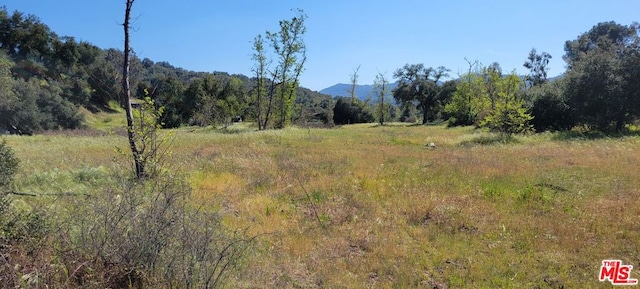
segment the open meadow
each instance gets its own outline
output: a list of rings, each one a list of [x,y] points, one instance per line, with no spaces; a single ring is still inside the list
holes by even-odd
[[[228,130],[189,128],[176,129],[164,167],[185,176],[192,188],[191,201],[205,209],[221,213],[226,227],[258,236],[243,260],[243,269],[232,277],[227,287],[236,288],[584,288],[610,287],[610,283],[597,281],[602,259],[619,259],[634,266],[631,277],[640,278],[640,136],[582,137],[578,134],[548,133],[516,137],[505,144],[495,135],[468,127],[448,129],[443,125],[426,126],[399,124],[380,126],[372,124],[351,125],[327,129],[288,128],[283,130],[259,131],[249,123],[232,125]],[[7,136],[7,141],[21,161],[14,183],[18,191],[35,193],[66,192],[93,194],[109,182],[112,171],[128,169],[125,158],[114,151],[117,146],[127,152],[127,139],[117,134],[99,133],[82,131],[51,133],[27,137]],[[17,206],[47,206],[51,200],[63,200],[69,196],[42,198],[13,196]]]

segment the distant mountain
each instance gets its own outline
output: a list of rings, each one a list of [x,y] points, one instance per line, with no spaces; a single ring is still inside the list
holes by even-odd
[[[351,84],[347,84],[339,83],[327,88],[318,91],[323,94],[331,95],[332,97],[336,97],[340,96],[345,97],[349,97],[351,89]],[[370,97],[372,101],[376,101],[376,97],[373,93],[374,85],[369,84],[365,85],[356,85],[355,91],[357,98],[361,100],[365,100]],[[398,83],[396,82],[390,84],[389,90],[390,92],[397,87]]]

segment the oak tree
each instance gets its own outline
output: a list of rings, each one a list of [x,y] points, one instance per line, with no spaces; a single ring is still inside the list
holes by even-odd
[[[399,69],[394,73],[394,77],[399,79],[399,83],[397,87],[393,92],[394,98],[401,103],[414,103],[421,111],[423,116],[422,123],[427,124],[429,113],[446,95],[440,84],[441,79],[448,77],[449,69],[441,66],[437,68],[425,67],[424,64],[406,64],[403,68]]]

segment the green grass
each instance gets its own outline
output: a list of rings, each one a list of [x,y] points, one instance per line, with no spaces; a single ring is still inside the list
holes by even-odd
[[[225,214],[225,224],[232,228],[247,228],[251,234],[263,234],[243,275],[236,278],[231,287],[276,287],[407,288],[446,285],[450,288],[550,288],[562,285],[566,288],[611,287],[596,280],[601,259],[614,258],[635,266],[631,277],[638,278],[640,247],[640,171],[636,168],[640,160],[640,137],[633,135],[616,137],[582,137],[550,133],[516,137],[506,141],[495,135],[465,127],[387,125],[359,124],[326,129],[289,128],[275,131],[257,131],[251,123],[233,124],[227,130],[212,128],[181,128],[176,130],[168,166],[187,175],[193,188],[194,202]],[[108,181],[108,170],[127,168],[127,160],[114,152],[115,147],[126,149],[126,138],[111,134],[96,136],[52,134],[29,137],[8,136],[8,142],[22,161],[16,184],[18,190],[44,192],[89,192]],[[113,121],[102,115],[93,120],[91,127],[106,131]]]

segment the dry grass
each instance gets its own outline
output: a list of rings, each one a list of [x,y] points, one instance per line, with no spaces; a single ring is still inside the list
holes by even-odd
[[[210,129],[177,129],[169,165],[188,174],[196,202],[211,209],[224,212],[226,225],[233,228],[248,227],[251,234],[263,234],[243,275],[236,278],[231,287],[277,288],[390,288],[431,287],[468,288],[589,288],[610,286],[596,281],[601,259],[615,258],[640,269],[640,171],[636,168],[640,160],[640,137],[588,140],[555,140],[551,134],[520,137],[510,143],[494,142],[480,145],[493,136],[466,128],[448,129],[442,126],[356,125],[325,129],[288,129],[280,131],[255,132],[245,124],[232,134]],[[126,147],[125,139],[117,136],[48,135],[29,137],[7,137],[22,162],[17,185],[26,188],[41,188],[34,184],[39,176],[54,175],[48,184],[55,184],[60,177],[59,190],[86,188],[86,180],[76,176],[81,172],[113,167],[114,146]],[[640,277],[636,268],[631,277]]]

